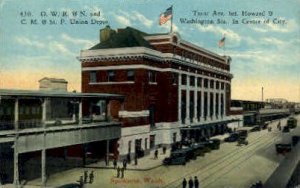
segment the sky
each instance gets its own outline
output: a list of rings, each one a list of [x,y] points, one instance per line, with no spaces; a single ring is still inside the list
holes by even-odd
[[[160,27],[158,23],[159,15],[172,5],[173,9],[173,30],[179,34],[181,38],[218,54],[232,56],[231,72],[234,76],[232,80],[232,99],[255,100],[261,100],[261,89],[264,88],[264,98],[284,98],[290,101],[299,102],[300,98],[300,0],[251,0],[178,0],[174,1],[168,0],[100,0],[96,1],[86,0],[39,0],[0,0],[0,88],[29,89],[38,89],[38,80],[45,77],[65,78],[69,83],[68,89],[80,91],[81,85],[81,79],[80,62],[76,59],[80,54],[80,50],[87,49],[99,42],[99,30],[107,25],[114,29],[130,26],[148,33],[165,33],[170,31],[170,21]],[[218,42],[225,35],[225,47],[219,49]],[[87,20],[87,24],[70,24],[72,19],[83,22]],[[217,23],[218,19],[225,20],[225,24]],[[201,24],[201,20],[209,20],[208,23]],[[198,19],[197,24],[190,21]],[[101,21],[93,24],[91,20]],[[233,24],[233,20],[237,20],[239,23]],[[60,12],[54,16],[52,12]],[[77,11],[78,15],[71,15]],[[81,15],[80,11],[85,11]]]

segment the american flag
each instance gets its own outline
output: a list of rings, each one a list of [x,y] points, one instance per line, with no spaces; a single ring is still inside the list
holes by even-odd
[[[166,22],[172,18],[172,6],[167,9],[166,10],[164,13],[160,14],[159,25],[165,24]]]
[[[225,37],[223,37],[218,43],[218,47],[220,48],[224,46],[225,44]]]

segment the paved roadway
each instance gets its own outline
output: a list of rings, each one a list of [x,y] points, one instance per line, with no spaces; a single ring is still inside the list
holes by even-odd
[[[274,144],[290,139],[290,135],[300,131],[300,116],[297,116],[298,124],[297,129],[289,133],[283,133],[277,130],[276,126],[279,121],[275,121],[270,124],[273,128],[271,133],[266,130],[258,132],[250,133],[248,137],[249,145],[237,146],[236,143],[222,143],[220,150],[214,150],[209,153],[206,153],[204,157],[198,157],[197,160],[192,160],[184,166],[163,166],[153,169],[145,171],[141,171],[129,170],[125,172],[125,179],[115,178],[117,171],[110,169],[74,169],[55,174],[49,177],[47,184],[50,188],[67,183],[75,182],[82,175],[84,170],[94,170],[95,174],[95,180],[93,184],[87,184],[84,186],[88,188],[105,187],[163,187],[167,188],[180,187],[182,179],[197,176],[200,181],[201,187],[214,188],[230,187],[239,188],[249,188],[251,184],[260,180],[264,183],[284,158],[282,155],[276,155]],[[28,185],[39,185],[40,179],[28,182]],[[282,119],[280,125],[286,125],[286,119]]]

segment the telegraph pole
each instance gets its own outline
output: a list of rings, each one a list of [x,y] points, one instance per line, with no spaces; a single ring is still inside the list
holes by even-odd
[[[262,99],[262,103],[264,100],[264,88],[262,86],[262,91],[261,95]]]

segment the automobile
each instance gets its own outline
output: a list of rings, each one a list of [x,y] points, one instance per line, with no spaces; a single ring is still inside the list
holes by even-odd
[[[264,122],[261,126],[262,129],[267,129],[270,122]]]
[[[213,150],[219,149],[220,147],[221,140],[219,139],[211,139],[209,140],[210,144],[210,148]]]
[[[239,136],[238,142],[238,146],[239,146],[243,145],[241,144],[248,145],[248,142],[246,138],[248,137],[245,137],[241,136],[240,138]]]
[[[238,140],[239,136],[239,134],[237,133],[232,133],[228,136],[230,137],[225,138],[224,141],[227,142],[234,142]]]
[[[297,119],[293,117],[290,117],[287,121],[287,126],[291,129],[292,129],[296,128],[297,124]]]
[[[261,129],[261,127],[257,125],[255,126],[253,126],[250,130],[250,132],[254,132],[262,130]]]
[[[194,154],[196,157],[199,156],[204,156],[205,154],[205,145],[200,143],[196,143],[198,144],[195,144],[191,146],[193,149]]]
[[[277,154],[284,154],[291,151],[292,149],[292,148],[291,144],[277,144],[275,145]]]
[[[173,152],[171,152],[170,157],[168,157],[163,160],[163,164],[166,165],[185,165],[188,161],[191,156],[190,157],[191,151],[191,149],[189,148],[183,148],[185,149],[180,149]]]
[[[81,188],[80,184],[76,183],[68,183],[70,184],[66,184],[58,187],[59,188]]]
[[[292,144],[293,146],[297,145],[298,141],[299,143],[300,137],[300,136],[295,135],[293,136],[292,137]]]
[[[290,127],[287,125],[283,127],[282,132],[290,132]]]

